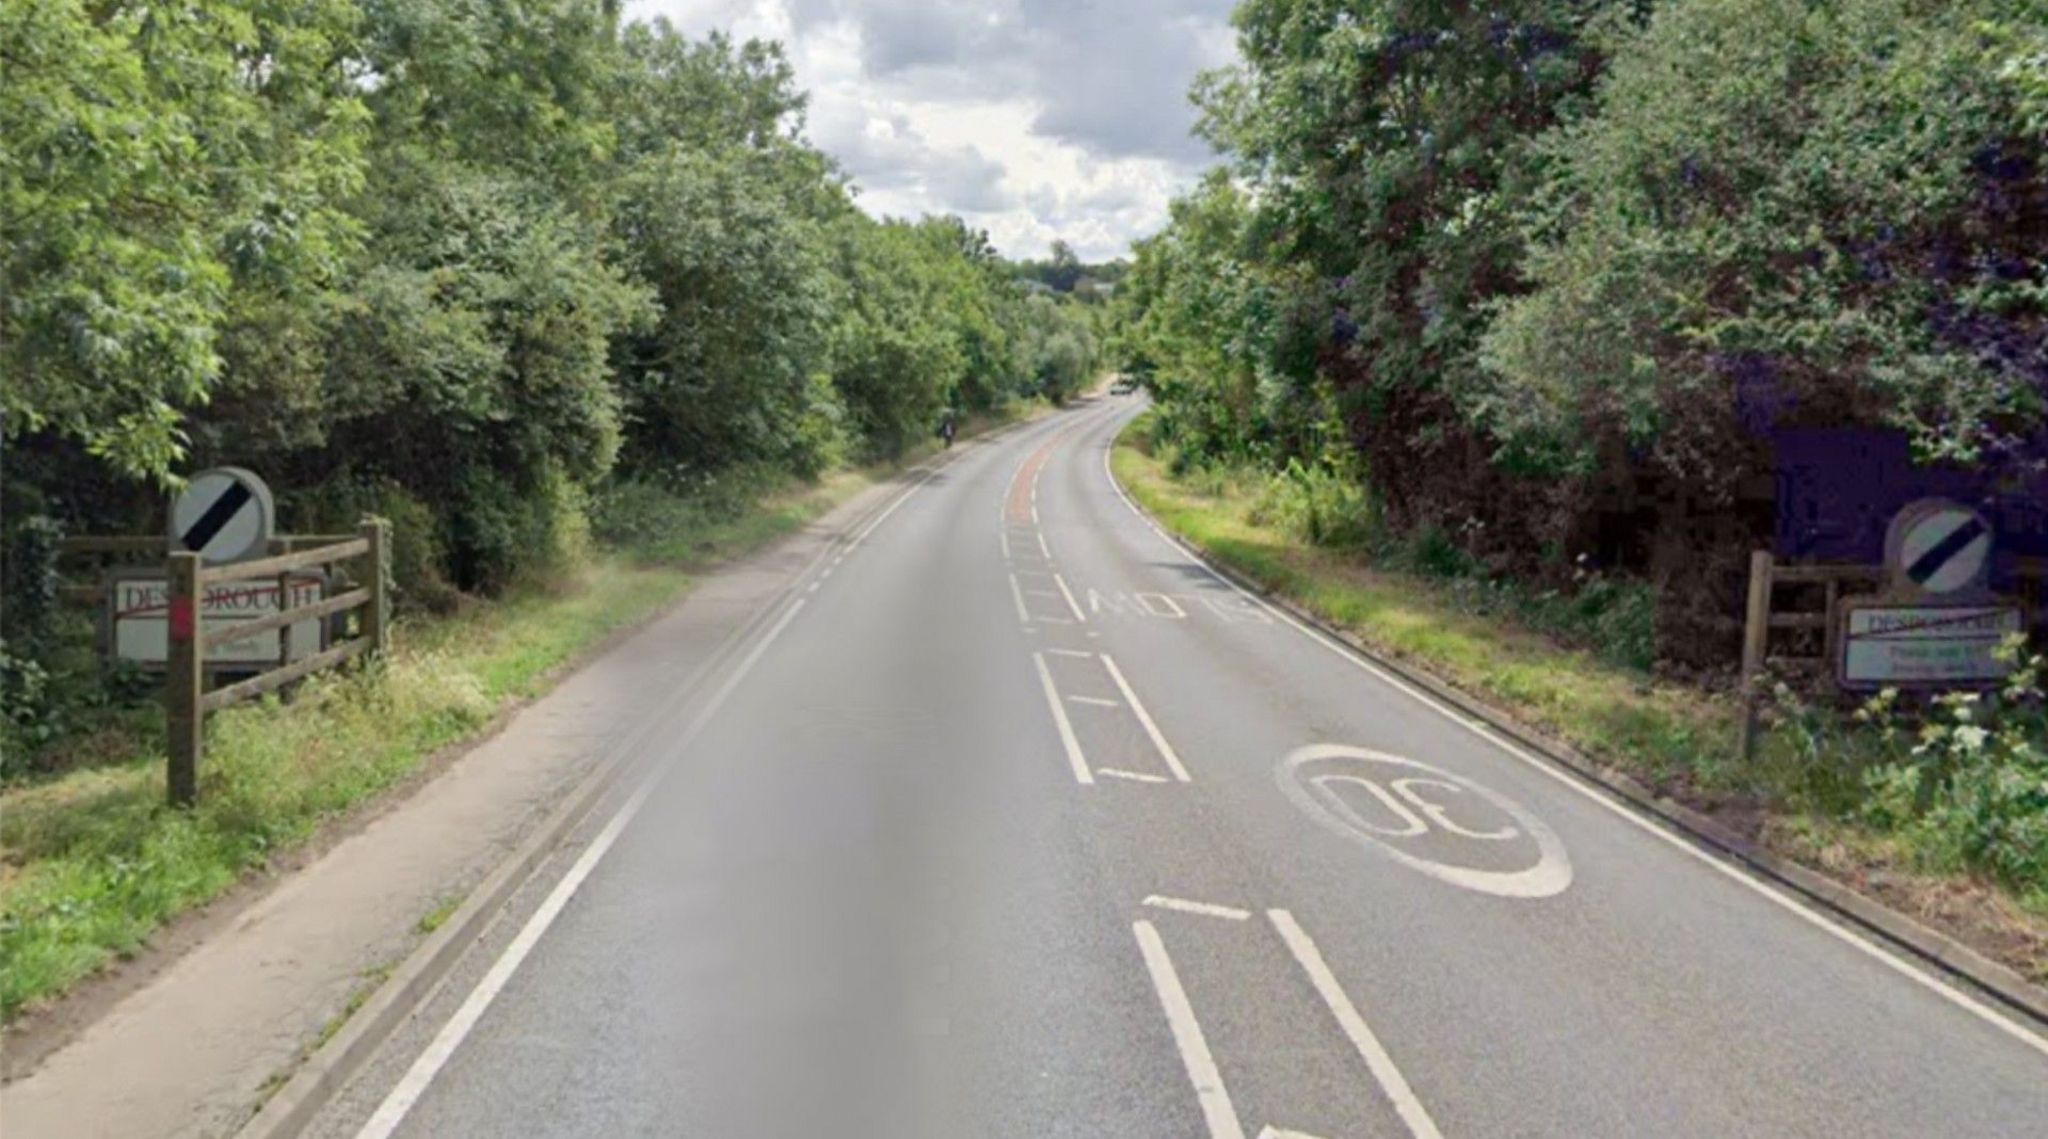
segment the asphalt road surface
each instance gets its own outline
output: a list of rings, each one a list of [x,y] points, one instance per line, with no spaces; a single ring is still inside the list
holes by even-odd
[[[2028,1028],[1708,857],[1235,591],[1155,531],[1110,481],[1105,451],[1135,402],[1108,398],[976,446],[906,491],[839,555],[820,563],[653,738],[645,771],[558,861],[313,1129],[330,1136],[1137,1136],[1289,1139],[1382,1136],[2048,1136],[2048,1042]]]

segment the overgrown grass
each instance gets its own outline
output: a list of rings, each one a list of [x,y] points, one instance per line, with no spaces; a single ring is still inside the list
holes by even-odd
[[[1920,825],[1886,826],[1872,807],[1872,787],[1886,751],[1872,735],[1840,730],[1818,748],[1810,729],[1768,734],[1754,759],[1739,763],[1734,745],[1739,710],[1733,698],[1658,679],[1625,655],[1572,646],[1547,633],[1522,602],[1474,605],[1469,583],[1430,574],[1380,568],[1367,550],[1318,548],[1272,504],[1262,480],[1233,472],[1190,470],[1176,476],[1166,459],[1147,453],[1141,428],[1128,431],[1112,457],[1116,476],[1132,495],[1172,530],[1213,557],[1393,656],[1406,658],[1622,771],[1752,833],[1776,849],[1851,881],[1883,878],[1888,899],[1938,922],[2033,975],[2048,980],[2048,883],[1989,877]]]
[[[793,531],[873,481],[873,473],[838,472],[811,486],[754,480],[743,494],[711,507],[675,502],[643,540],[593,558],[558,580],[519,589],[446,618],[401,621],[392,658],[366,670],[320,675],[303,685],[288,705],[271,699],[211,716],[198,806],[186,812],[164,806],[160,718],[139,715],[82,741],[60,777],[0,792],[0,1015],[7,1020],[140,947],[168,919],[215,896],[314,832],[321,823],[400,781],[436,750],[470,737],[512,703],[549,687],[559,667],[604,637],[655,612],[685,591],[694,570]]]

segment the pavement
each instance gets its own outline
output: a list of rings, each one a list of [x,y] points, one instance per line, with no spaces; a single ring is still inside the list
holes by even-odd
[[[1156,531],[1110,480],[1106,453],[1135,400],[1099,399],[958,455],[801,572],[707,684],[671,702],[612,798],[537,872],[417,1011],[306,1131],[324,1139],[526,1136],[1148,1136],[1279,1139],[1391,1136],[2032,1136],[2048,1134],[2048,1038],[1673,834],[1223,582]]]

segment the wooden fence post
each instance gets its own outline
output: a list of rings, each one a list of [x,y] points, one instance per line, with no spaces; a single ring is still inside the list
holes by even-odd
[[[171,805],[191,806],[197,800],[197,774],[203,743],[204,632],[201,617],[201,558],[197,553],[172,552],[167,559],[168,606],[166,616],[168,646],[165,695],[168,761],[167,790]]]
[[[1766,663],[1773,586],[1774,558],[1770,552],[1758,549],[1751,554],[1744,632],[1741,680],[1742,713],[1738,741],[1738,755],[1744,762],[1753,757],[1758,726],[1758,695],[1756,690]]]
[[[363,609],[363,636],[369,640],[368,653],[382,656],[388,650],[389,626],[391,609],[389,591],[389,522],[381,518],[365,517],[360,524],[360,532],[370,545],[365,558],[369,568],[371,597]]]
[[[278,575],[277,580],[278,611],[281,613],[292,608],[293,573],[288,571]],[[293,653],[293,625],[287,624],[279,629],[279,644],[278,667],[283,667],[292,663]],[[317,649],[319,643],[317,638],[315,644]]]

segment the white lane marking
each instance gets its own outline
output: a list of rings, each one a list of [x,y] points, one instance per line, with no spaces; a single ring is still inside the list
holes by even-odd
[[[1169,595],[1162,593],[1154,593],[1140,592],[1133,595],[1149,616],[1176,619],[1185,619],[1187,615],[1185,610]],[[1167,611],[1161,612],[1152,599],[1164,603]]]
[[[1122,706],[1120,702],[1103,698],[1075,695],[1070,695],[1065,698],[1070,702],[1094,706],[1113,708]]]
[[[1141,919],[1133,924],[1134,933],[1208,1127],[1211,1139],[1243,1139],[1244,1133],[1210,1049],[1175,968],[1154,925]]]
[[[1319,1137],[1307,1133],[1294,1130],[1277,1128],[1269,1125],[1261,1130],[1258,1139],[1319,1139]]]
[[[1034,651],[1033,656],[1048,704],[1052,711],[1064,749],[1077,782],[1086,785],[1093,785],[1094,779],[1083,754],[1077,737],[1055,686],[1048,666],[1042,653]]]
[[[899,508],[938,473],[941,468],[933,468],[926,471],[917,479],[879,515],[869,522],[850,542],[848,550],[864,541],[871,535]]]
[[[1020,620],[1027,624],[1031,621],[1031,617],[1025,602],[1020,584],[1015,574],[1011,572],[1009,579],[1016,607]]]
[[[1053,558],[1042,530],[1035,535],[1042,554],[1045,559],[1049,561]]]
[[[1114,660],[1106,654],[1101,654],[1100,658],[1136,717],[1177,780],[1183,783],[1191,782],[1190,776],[1175,752],[1142,704]]]
[[[1052,576],[1078,622],[1086,623],[1087,618],[1085,613],[1062,576],[1056,572]]]
[[[1267,916],[1347,1036],[1415,1139],[1441,1139],[1441,1133],[1409,1084],[1332,973],[1316,945],[1286,909],[1268,909]]]
[[[1049,648],[1044,651],[1051,655],[1073,658],[1088,659],[1094,659],[1096,654],[1087,651],[1058,648]]]
[[[1111,463],[1112,444],[1103,451],[1103,469],[1110,486],[1129,511],[1154,534],[1213,579],[1348,664],[1372,676],[1643,831],[1769,901],[2040,1054],[2048,1057],[2048,1036],[2037,1033],[2011,1017],[1864,936],[1814,910],[1810,904],[1761,879],[1750,870],[1700,846],[1697,841],[1639,813],[1637,809],[1506,738],[1484,722],[1471,719],[1453,707],[1378,666],[1212,568],[1195,551],[1154,523],[1118,484]]]
[[[1007,561],[1012,558],[1012,553],[1008,534],[1006,526],[998,530],[1001,543],[1001,549],[1003,558]]]
[[[357,1135],[357,1139],[389,1139],[566,906],[648,800],[657,785],[676,765],[662,764],[647,776],[551,891],[453,1015],[396,1084]],[[751,650],[679,736],[671,750],[680,751],[688,747],[806,604],[799,598]]]
[[[1151,784],[1164,784],[1170,781],[1165,777],[1152,774],[1126,771],[1120,769],[1105,768],[1096,770],[1098,774],[1130,781]]]
[[[1250,911],[1233,907],[1160,895],[1147,896],[1142,904],[1146,906],[1237,921],[1245,921],[1251,917]]]
[[[812,582],[807,588],[806,592],[814,594],[818,591],[822,583],[822,578],[818,581]]]

